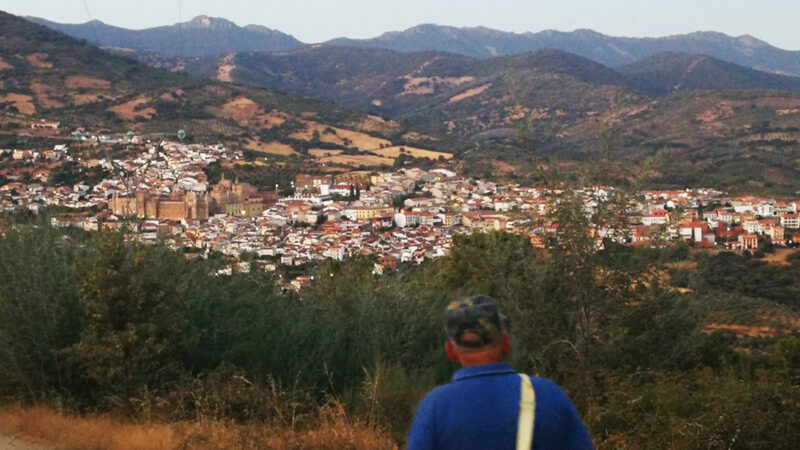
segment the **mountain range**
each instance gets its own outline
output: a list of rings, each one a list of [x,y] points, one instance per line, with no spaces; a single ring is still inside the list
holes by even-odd
[[[112,26],[96,20],[82,24],[62,24],[48,21],[44,19],[29,17],[30,21],[40,24],[78,39],[82,39],[93,45],[152,52],[171,57],[194,57],[215,55],[231,52],[266,51],[283,51],[301,47],[305,44],[287,34],[258,25],[239,26],[225,19],[199,16],[185,23],[139,30],[133,30]]]
[[[632,64],[612,69],[580,56],[553,49],[482,59],[441,52],[401,53],[382,49],[317,46],[280,53],[245,53],[188,61],[186,69],[195,75],[243,84],[291,91],[380,115],[415,122],[415,118],[430,116],[452,119],[457,111],[469,118],[491,105],[501,109],[509,106],[508,92],[511,81],[524,85],[525,97],[514,99],[529,108],[567,111],[591,109],[589,104],[608,105],[606,88],[616,88],[636,96],[659,95],[689,91],[764,90],[800,91],[800,78],[771,74],[725,62],[712,57],[669,52],[653,56]],[[499,118],[505,115],[496,111],[494,115]],[[592,91],[587,86],[599,87]]]
[[[429,24],[424,24],[401,31],[392,31],[371,39],[356,39],[340,38],[331,40],[321,45],[388,49],[401,52],[438,51],[483,58],[522,53],[543,49],[556,49],[582,56],[610,67],[622,66],[665,52],[707,55],[725,61],[767,72],[800,76],[800,51],[782,50],[749,35],[734,37],[715,32],[700,32],[656,38],[636,38],[608,36],[591,30],[580,29],[570,32],[548,30],[535,33],[512,33],[482,27],[462,28]],[[198,57],[250,51],[271,52],[295,49],[306,45],[289,35],[257,25],[239,26],[224,19],[201,16],[185,23],[140,30],[132,30],[111,26],[98,21],[72,25],[60,24],[33,17],[28,19],[96,45],[160,53],[167,56]]]
[[[502,173],[525,178],[529,173],[530,153],[556,157],[569,167],[594,161],[600,151],[649,187],[713,186],[732,190],[792,193],[800,189],[800,95],[794,78],[756,71],[707,56],[667,53],[614,69],[575,54],[551,49],[487,58],[478,58],[442,52],[402,53],[383,49],[309,46],[279,53],[249,52],[183,59],[187,72],[177,73],[155,69],[11,15],[0,13],[0,120],[7,121],[57,119],[68,129],[79,126],[157,132],[182,128],[194,136],[204,136],[256,151],[277,146],[302,159],[312,147],[360,154],[368,146],[404,145],[451,152],[459,166],[479,174]]]

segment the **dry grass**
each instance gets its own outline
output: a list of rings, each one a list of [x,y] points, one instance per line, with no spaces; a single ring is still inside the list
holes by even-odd
[[[150,106],[143,108],[139,106],[149,103],[151,99],[148,97],[140,97],[133,100],[114,106],[108,108],[108,110],[114,113],[118,117],[123,120],[131,121],[140,116],[148,120],[156,115],[156,110]]]
[[[13,69],[14,66],[2,60],[2,58],[0,58],[0,71],[4,70]]]
[[[250,99],[242,96],[240,96],[222,106],[222,116],[228,118],[239,120],[246,120],[251,119],[260,111],[260,107],[257,103]]]
[[[773,253],[769,253],[765,255],[766,256],[760,260],[770,264],[788,266],[792,264],[787,261],[788,257],[799,251],[795,249],[776,249]]]
[[[404,78],[407,80],[403,91],[400,95],[426,95],[433,94],[437,85],[440,86],[453,87],[472,82],[476,79],[470,76],[460,77],[415,77],[407,74]]]
[[[99,100],[99,96],[94,94],[78,94],[72,96],[71,100],[75,106],[79,106],[87,104],[96,102]]]
[[[333,156],[341,154],[342,150],[319,149],[315,148],[315,149],[308,149],[309,154],[315,157],[320,157]]]
[[[766,337],[771,338],[778,335],[779,331],[772,327],[768,326],[751,326],[735,324],[728,324],[710,323],[705,326],[703,331],[705,332],[728,331],[740,336],[761,337]]]
[[[372,150],[371,153],[374,153],[380,156],[395,158],[399,157],[399,155],[404,153],[412,156],[416,158],[426,158],[435,160],[441,157],[445,159],[450,159],[454,156],[449,153],[441,152],[406,146],[395,146],[391,147],[387,147],[382,149]],[[402,148],[405,152],[400,152]]]
[[[240,96],[221,106],[219,116],[235,120],[241,125],[269,129],[280,126],[287,121],[287,116],[277,111],[266,113],[260,105],[247,97]]]
[[[390,141],[372,136],[365,133],[328,126],[312,121],[305,122],[306,127],[304,130],[293,133],[290,137],[294,139],[310,141],[313,137],[314,130],[318,132],[320,141],[357,148],[361,150],[368,151],[391,145]],[[325,130],[333,130],[333,133],[329,132],[325,132]],[[347,144],[344,139],[348,140]]]
[[[265,143],[260,140],[260,138],[256,138],[255,140],[247,139],[244,147],[249,150],[261,153],[274,154],[286,156],[299,154],[290,146],[276,141]]]
[[[26,60],[33,66],[37,68],[51,68],[53,67],[52,63],[47,60],[48,56],[46,53],[33,53],[25,56]]]
[[[363,120],[359,122],[356,128],[360,131],[371,133],[383,133],[400,131],[402,127],[399,123],[390,120],[386,120],[380,117],[371,115],[367,115]],[[377,101],[381,104],[383,102]],[[372,104],[375,104],[374,100]]]
[[[472,88],[466,91],[452,97],[447,101],[450,103],[457,102],[465,99],[471,97],[481,94],[491,87],[491,82],[478,87]]]
[[[332,163],[345,164],[356,167],[361,165],[366,166],[379,166],[384,165],[391,166],[394,162],[394,158],[387,158],[374,155],[337,155],[335,156],[327,157],[320,159],[324,163]]]
[[[65,86],[69,89],[77,89],[82,88],[84,89],[109,90],[111,86],[109,81],[101,79],[75,75],[73,76],[68,76],[65,81]]]
[[[51,98],[51,96],[58,95],[57,89],[51,85],[36,81],[30,81],[30,88],[34,95],[38,104],[46,108],[59,108],[63,106],[61,103]]]
[[[126,450],[175,449],[242,449],[259,448],[282,449],[296,448],[331,449],[397,449],[398,445],[386,435],[373,427],[348,420],[340,404],[319,409],[319,425],[303,432],[256,425],[239,425],[217,422],[154,424],[136,424],[119,422],[104,416],[86,417],[70,416],[40,407],[26,408],[14,407],[0,410],[0,432],[21,437],[31,442],[59,449],[103,449]]]
[[[35,114],[36,108],[32,101],[34,99],[30,96],[21,94],[9,93],[4,97],[0,97],[0,102],[10,102],[18,110],[20,114],[29,115]]]

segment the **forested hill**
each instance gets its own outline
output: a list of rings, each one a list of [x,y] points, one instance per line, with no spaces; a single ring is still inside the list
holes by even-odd
[[[645,92],[661,95],[679,91],[708,90],[781,90],[796,91],[800,90],[800,78],[763,72],[723,61],[719,59],[702,55],[692,55],[668,51],[617,69],[630,83]]]
[[[48,118],[61,122],[64,128],[85,127],[115,131],[173,132],[184,128],[190,135],[212,137],[217,140],[259,135],[266,130],[272,130],[271,139],[282,139],[293,133],[302,133],[306,127],[328,126],[380,135],[393,135],[402,131],[401,125],[288,92],[235,85],[152,68],[131,59],[115,55],[58,32],[0,11],[0,112],[28,120]]]

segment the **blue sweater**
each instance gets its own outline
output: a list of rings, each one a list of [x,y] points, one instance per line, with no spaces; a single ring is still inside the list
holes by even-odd
[[[521,379],[506,362],[459,369],[454,375],[451,383],[435,388],[423,400],[417,410],[409,435],[408,446],[409,450],[426,449],[446,450],[453,449],[515,449],[521,386]],[[537,450],[554,449],[592,449],[591,439],[578,413],[565,393],[554,383],[545,379],[531,377],[536,400],[533,449]]]

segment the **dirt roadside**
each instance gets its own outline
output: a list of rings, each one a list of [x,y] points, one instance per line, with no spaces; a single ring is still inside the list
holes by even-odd
[[[53,447],[48,447],[29,443],[21,440],[15,437],[0,434],[0,450],[53,450]]]

